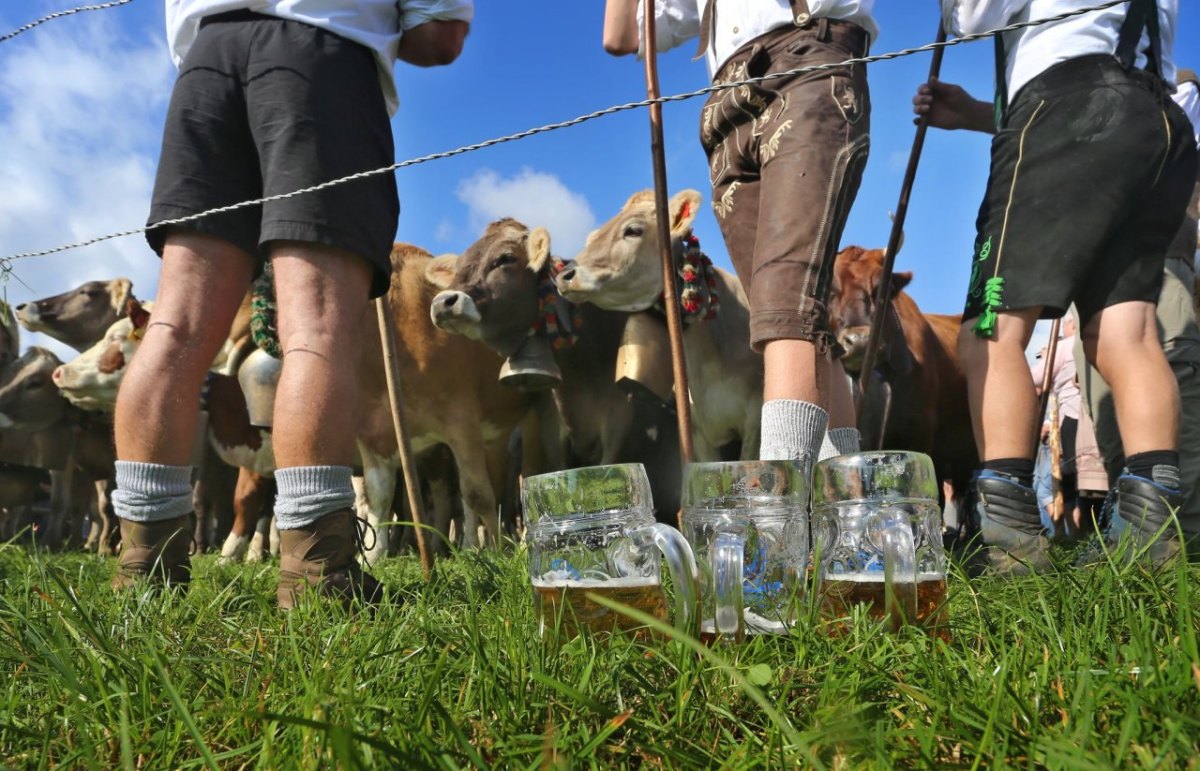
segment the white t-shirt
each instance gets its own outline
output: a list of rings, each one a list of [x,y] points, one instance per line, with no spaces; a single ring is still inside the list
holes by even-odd
[[[655,20],[656,50],[661,52],[677,47],[698,36],[705,2],[716,2],[714,28],[706,55],[710,78],[716,74],[724,63],[742,46],[767,32],[782,26],[795,24],[789,0],[655,0]],[[812,17],[851,21],[866,30],[872,42],[878,37],[878,27],[872,15],[874,0],[806,0]],[[638,6],[639,36],[644,12],[644,0]],[[640,42],[640,54],[644,52],[644,41]]]
[[[174,62],[178,66],[196,38],[202,18],[234,10],[244,10],[306,23],[329,31],[371,49],[376,57],[381,84],[390,114],[394,114],[399,106],[393,73],[399,42],[404,31],[434,20],[453,20],[469,22],[473,19],[473,0],[333,0],[166,0],[167,37]]]
[[[1010,102],[1023,85],[1053,65],[1085,55],[1115,53],[1119,30],[1128,12],[1127,3],[1076,16],[1060,21],[1004,34],[1008,95]],[[1047,18],[1096,4],[1095,0],[941,0],[945,27],[948,33],[957,36],[987,31],[1018,22]],[[1171,56],[1179,12],[1179,0],[1158,0],[1164,79],[1172,85],[1175,81],[1175,66]],[[1143,34],[1135,67],[1145,67],[1144,53],[1149,43]]]

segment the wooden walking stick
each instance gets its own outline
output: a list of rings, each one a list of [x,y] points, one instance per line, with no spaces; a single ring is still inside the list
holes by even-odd
[[[674,378],[674,391],[680,442],[681,459],[684,464],[692,462],[694,455],[687,370],[682,337],[682,324],[671,244],[665,155],[663,137],[661,103],[653,103],[649,108],[657,227],[662,270],[666,311]],[[659,98],[659,91],[655,44],[655,16],[652,9],[648,8],[643,20],[643,39],[645,43],[645,74],[648,99]]]
[[[429,581],[432,571],[431,557],[426,545],[423,528],[424,513],[419,481],[416,471],[402,398],[399,367],[396,354],[396,347],[392,315],[386,294],[375,300],[379,328],[382,345],[393,427],[397,440],[405,487],[415,531],[419,555],[425,580]]]
[[[1052,395],[1049,405],[1049,447],[1052,499],[1048,512],[1052,521],[1058,523],[1062,519],[1064,512],[1064,505],[1062,475],[1062,454],[1061,431],[1059,425],[1059,406],[1057,397]]]
[[[876,292],[874,312],[867,345],[864,351],[859,377],[860,386],[856,405],[856,414],[861,422],[871,381],[870,374],[873,370],[884,327],[884,321],[890,301],[891,276],[894,268],[895,257],[900,247],[908,205],[928,127],[928,116],[921,116],[918,121],[885,254],[881,279]],[[944,46],[934,49],[927,82],[938,78],[943,57]],[[945,43],[946,32],[940,23],[936,38],[936,43]]]
[[[1049,400],[1052,391],[1053,373],[1057,351],[1061,323],[1061,319],[1054,319],[1051,326],[1050,336],[1045,355],[1038,414],[1038,428],[1045,423]]]

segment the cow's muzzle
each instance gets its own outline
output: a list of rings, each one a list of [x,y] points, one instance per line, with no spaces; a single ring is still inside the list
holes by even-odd
[[[452,333],[471,336],[482,319],[473,299],[464,292],[456,290],[444,290],[436,295],[431,303],[430,314],[432,322],[439,328]]]
[[[571,263],[554,279],[560,294],[571,302],[585,302],[591,294],[597,290],[597,281],[588,269],[580,266],[576,263]]]
[[[860,371],[863,358],[868,342],[870,333],[870,326],[858,326],[844,328],[838,332],[837,338],[840,345],[845,351],[841,361],[845,370],[852,373],[856,373]]]

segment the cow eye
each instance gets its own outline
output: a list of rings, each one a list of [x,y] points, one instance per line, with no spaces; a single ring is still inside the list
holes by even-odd
[[[490,269],[494,270],[515,263],[517,258],[511,253],[504,253],[494,260],[491,264]]]
[[[626,225],[623,236],[626,238],[637,238],[642,236],[644,232],[644,228],[639,224]]]

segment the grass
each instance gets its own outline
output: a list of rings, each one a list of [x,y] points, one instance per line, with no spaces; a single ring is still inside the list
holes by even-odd
[[[116,596],[106,587],[114,563],[82,555],[45,555],[14,546],[0,546],[0,763],[10,767],[289,768],[535,768],[1028,767],[1079,768],[1130,767],[1200,768],[1200,567],[1177,565],[1152,574],[1137,565],[1074,570],[1006,582],[950,576],[951,643],[911,629],[890,635],[864,617],[854,617],[847,634],[833,638],[816,631],[811,613],[790,636],[707,650],[690,639],[652,642],[582,636],[553,647],[538,640],[522,552],[462,554],[441,564],[427,585],[414,558],[388,560],[374,572],[403,594],[407,603],[369,616],[309,605],[285,616],[273,608],[276,566],[218,566],[214,557],[198,557],[192,590],[185,595]]]

